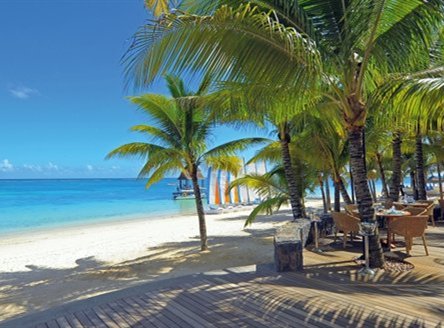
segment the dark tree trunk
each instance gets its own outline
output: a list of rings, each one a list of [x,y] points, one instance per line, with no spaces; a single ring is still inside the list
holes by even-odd
[[[393,166],[392,170],[393,172],[391,181],[390,192],[390,198],[394,201],[398,201],[399,199],[400,186],[402,177],[401,167],[402,165],[402,160],[401,145],[402,141],[400,132],[395,132],[393,136],[392,144],[393,156]]]
[[[340,188],[339,184],[335,181],[334,182],[334,211],[336,212],[340,212]]]
[[[418,199],[421,200],[425,200],[427,199],[426,188],[425,175],[424,164],[423,147],[422,136],[419,132],[416,136],[415,158],[416,164],[417,179],[418,193]]]
[[[192,182],[195,196],[195,200],[198,217],[199,223],[199,228],[201,244],[201,251],[209,250],[208,249],[207,233],[204,209],[202,201],[201,192],[198,180],[198,170],[197,165],[193,165],[191,173]]]
[[[349,148],[351,169],[353,176],[357,202],[360,215],[362,221],[377,223],[374,214],[374,209],[372,206],[372,198],[370,192],[367,178],[367,174],[365,158],[365,148],[364,143],[363,128],[355,127],[349,130]],[[374,268],[377,267],[382,267],[383,263],[384,263],[381,245],[379,239],[379,233],[377,228],[374,235],[369,237],[370,266]]]
[[[287,181],[290,199],[290,203],[292,208],[293,217],[295,220],[303,217],[303,209],[299,190],[298,181],[296,177],[292,164],[289,146],[290,138],[286,136],[280,138],[281,149],[284,169],[284,173]]]
[[[329,175],[326,175],[325,184],[326,199],[327,203],[327,207],[328,211],[331,211],[331,198],[330,191],[329,180]]]
[[[380,153],[376,153],[376,158],[378,166],[380,172],[382,187],[382,194],[384,198],[388,198],[389,197],[389,193],[385,175],[385,171],[382,164],[381,154]]]
[[[373,195],[374,202],[377,202],[377,194],[375,180],[373,179],[371,179],[370,184],[371,182]]]
[[[413,198],[416,200],[418,200],[418,191],[416,183],[416,173],[415,171],[411,171],[410,174],[411,186],[413,194]]]
[[[327,205],[325,192],[324,187],[324,183],[323,179],[321,175],[318,175],[318,179],[319,185],[321,192],[322,196],[323,204],[324,213],[327,213]]]
[[[355,202],[355,193],[354,186],[353,177],[351,169],[351,165],[350,163],[350,168],[349,173],[350,179],[351,195],[351,200],[354,205]]]
[[[338,184],[340,189],[341,195],[345,203],[348,205],[353,203],[347,191],[342,178],[339,175],[338,177]]]
[[[439,186],[440,198],[442,201],[443,197],[443,192],[442,183],[441,170],[440,165],[441,164],[437,163],[437,170]]]

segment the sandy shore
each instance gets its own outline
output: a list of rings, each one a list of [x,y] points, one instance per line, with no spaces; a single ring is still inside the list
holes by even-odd
[[[277,227],[291,218],[284,212],[269,216],[262,216],[250,227],[243,229],[245,217],[249,212],[244,211],[215,215],[207,215],[207,224],[210,252],[199,252],[199,242],[197,217],[189,216],[155,219],[143,219],[115,222],[105,222],[80,226],[68,227],[1,237],[0,242],[0,321],[20,315],[45,309],[71,301],[85,298],[151,281],[229,267],[273,262],[272,237]],[[310,201],[307,206],[320,206],[320,201]]]

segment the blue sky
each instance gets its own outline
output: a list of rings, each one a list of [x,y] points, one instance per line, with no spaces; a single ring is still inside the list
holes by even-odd
[[[104,160],[105,155],[116,146],[136,140],[138,136],[127,131],[130,126],[147,120],[125,98],[124,83],[120,59],[127,48],[132,34],[149,18],[141,0],[0,0],[0,178],[62,178],[113,177],[134,177],[142,164],[135,160]],[[228,128],[218,128],[216,143],[222,143],[234,136],[238,138],[243,136]],[[165,93],[165,89],[161,83],[156,83],[147,92]]]

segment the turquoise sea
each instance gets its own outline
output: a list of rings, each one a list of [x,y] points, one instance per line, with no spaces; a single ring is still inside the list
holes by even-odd
[[[163,180],[149,189],[145,189],[145,181],[138,179],[91,179],[25,180],[0,180],[0,234],[51,227],[90,223],[107,220],[116,220],[140,218],[156,218],[164,216],[191,214],[195,213],[195,204],[193,200],[172,200],[172,193],[176,188],[176,179],[172,178]],[[313,193],[309,193],[308,198],[320,197],[320,192],[317,188]],[[380,191],[380,185],[378,181],[376,190]],[[333,185],[330,190],[333,194]]]
[[[0,233],[5,233],[49,227],[92,222],[97,222],[101,220],[115,220],[124,218],[153,217],[194,213],[194,200],[172,200],[172,193],[176,188],[175,184],[177,180],[172,178],[163,180],[149,189],[145,190],[145,181],[137,179],[76,179],[44,180],[0,180]]]

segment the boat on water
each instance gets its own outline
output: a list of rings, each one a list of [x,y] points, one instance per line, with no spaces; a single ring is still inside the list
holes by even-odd
[[[188,200],[196,198],[192,184],[191,177],[187,174],[182,172],[178,178],[178,181],[176,189],[173,193],[173,200]],[[204,183],[205,179],[200,170],[198,172],[198,179],[200,187],[201,193],[201,198],[206,198],[206,188],[204,187]]]

